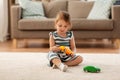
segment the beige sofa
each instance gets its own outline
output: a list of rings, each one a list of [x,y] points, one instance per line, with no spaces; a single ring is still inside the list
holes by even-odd
[[[43,2],[44,9],[45,13],[45,17],[46,15],[47,19],[23,19],[21,18],[22,8],[18,5],[13,5],[11,8],[11,38],[13,39],[13,43],[15,47],[17,43],[18,38],[19,39],[48,39],[49,37],[49,35],[48,35],[50,31],[54,31],[54,19],[56,15],[59,10],[64,10],[69,12],[71,16],[73,28],[75,39],[103,39],[105,38],[113,40],[114,45],[119,43],[120,33],[120,5],[117,5],[111,6],[111,14],[110,19],[106,20],[90,20],[86,19],[91,10],[93,6],[94,2],[89,2],[73,1],[57,0],[59,1],[54,1],[47,3],[49,2]],[[117,46],[119,46],[118,44]]]

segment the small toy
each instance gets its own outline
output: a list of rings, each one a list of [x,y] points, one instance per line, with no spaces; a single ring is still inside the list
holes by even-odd
[[[86,72],[94,73],[98,73],[102,70],[101,69],[93,66],[86,66],[82,69]]]
[[[64,46],[60,46],[59,49],[60,47],[61,52],[63,52],[67,54],[68,55],[72,55],[73,53],[69,48]]]

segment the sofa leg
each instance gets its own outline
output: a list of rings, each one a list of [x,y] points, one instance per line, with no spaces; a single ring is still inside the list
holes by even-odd
[[[26,39],[24,39],[24,48],[27,48],[28,46],[28,40]]]
[[[114,39],[113,38],[112,43],[115,47],[115,48],[119,49],[117,48],[120,48],[120,40],[118,39]]]
[[[17,48],[17,39],[13,39],[13,48]]]

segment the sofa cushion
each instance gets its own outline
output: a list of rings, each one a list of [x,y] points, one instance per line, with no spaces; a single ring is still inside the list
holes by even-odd
[[[116,0],[114,3],[114,5],[120,5],[120,0]]]
[[[68,3],[68,11],[70,14],[72,18],[86,18],[88,15],[90,11],[91,10],[94,3],[93,1],[89,2],[79,1],[71,1],[69,2]]]
[[[96,0],[92,9],[87,19],[109,19],[110,11],[111,5],[112,7],[113,0]]]
[[[73,26],[72,30],[79,30],[77,31],[82,30],[86,30],[84,31],[89,30],[94,30],[97,31],[95,30],[102,31],[106,30],[104,31],[108,30],[106,31],[113,30],[113,20],[94,20],[80,19],[72,19],[72,22]],[[47,30],[55,30],[54,25],[54,19],[21,19],[20,21],[19,19],[18,28],[18,29],[23,30],[42,30],[40,31],[44,30],[42,31]]]
[[[23,10],[22,17],[25,18],[33,18],[31,17],[36,18],[45,18],[43,7],[42,2],[31,1],[27,0],[19,0],[19,3]]]
[[[23,30],[54,30],[54,19],[21,19],[20,21],[19,19],[18,25],[18,29]]]
[[[97,31],[95,30],[101,31],[101,30],[103,31],[106,30],[104,31],[109,30],[113,30],[113,20],[94,20],[80,19],[72,19],[73,29],[74,30],[93,30]]]
[[[52,1],[47,3],[43,2],[45,10],[46,16],[49,18],[55,18],[57,14],[60,10],[67,11],[67,1],[61,0],[57,0],[59,1]]]

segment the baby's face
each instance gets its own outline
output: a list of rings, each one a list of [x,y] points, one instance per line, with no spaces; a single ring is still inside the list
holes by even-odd
[[[69,23],[64,21],[65,20],[59,20],[56,24],[57,33],[58,32],[62,34],[63,34],[67,32],[70,26],[70,24]]]

